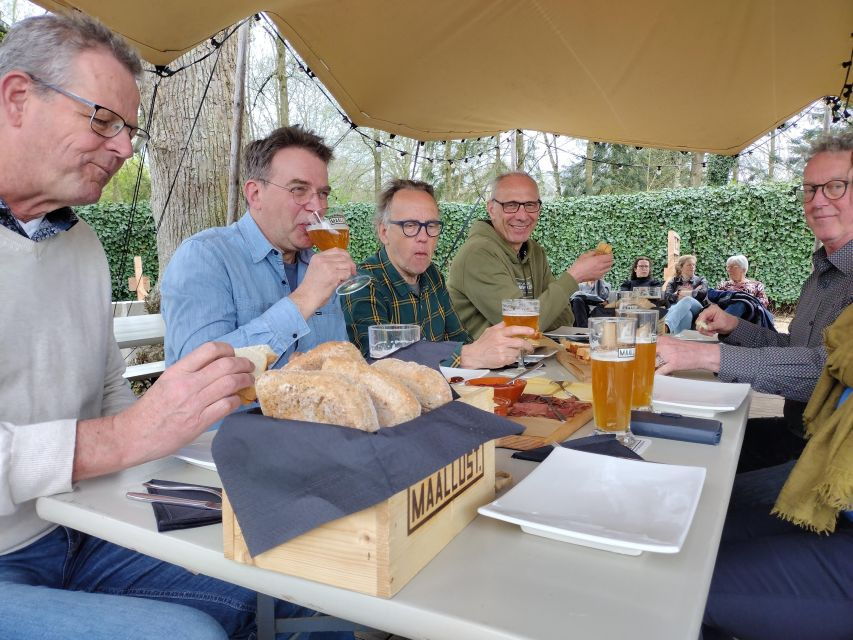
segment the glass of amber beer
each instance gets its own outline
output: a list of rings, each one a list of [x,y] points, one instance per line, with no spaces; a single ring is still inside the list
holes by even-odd
[[[503,320],[506,326],[521,326],[530,327],[537,332],[532,336],[521,336],[529,340],[537,339],[541,336],[539,326],[540,303],[538,299],[532,299],[520,298],[518,299],[506,299],[502,300],[502,312]],[[524,370],[524,354],[519,352],[518,361],[518,370]]]
[[[590,352],[592,363],[593,408],[596,433],[614,433],[622,443],[629,447],[637,441],[630,433],[630,421],[635,352],[635,341],[637,320],[632,317],[619,316],[589,318]]]
[[[657,310],[621,309],[617,311],[617,316],[635,318],[637,322],[635,344],[635,352],[632,399],[631,409],[651,410],[655,367],[657,328],[659,314]]]
[[[306,231],[313,245],[320,251],[336,248],[347,250],[349,245],[350,231],[342,212],[335,210],[327,212],[324,218],[317,217],[317,222],[306,227]],[[368,284],[371,276],[361,274],[351,277],[338,285],[335,292],[339,295],[347,295],[359,290]]]

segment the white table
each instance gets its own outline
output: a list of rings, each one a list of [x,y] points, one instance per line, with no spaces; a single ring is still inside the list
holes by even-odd
[[[118,474],[82,482],[74,492],[38,499],[38,513],[45,519],[79,529],[152,556],[274,596],[283,598],[333,615],[412,638],[544,638],[626,638],[656,640],[697,638],[749,408],[748,399],[738,411],[718,415],[723,423],[723,439],[718,447],[655,439],[644,453],[645,459],[661,462],[705,466],[708,471],[699,506],[681,553],[670,555],[648,553],[631,557],[558,542],[523,533],[517,526],[479,516],[394,597],[388,601],[232,562],[222,556],[221,525],[162,534],[157,533],[151,506],[124,499],[126,490],[143,490],[140,483],[153,477],[217,485],[217,474],[171,459],[159,460]],[[498,450],[497,466],[520,480],[535,464],[511,459],[510,451]],[[586,435],[592,429],[589,424],[576,435]]]
[[[123,349],[147,345],[162,344],[164,340],[165,327],[162,315],[158,314],[146,314],[134,316],[118,317],[113,318],[114,334],[119,347]]]

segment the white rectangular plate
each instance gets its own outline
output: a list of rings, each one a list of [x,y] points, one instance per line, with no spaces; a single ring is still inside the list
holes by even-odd
[[[746,384],[705,381],[656,375],[654,379],[653,405],[656,410],[674,412],[697,416],[712,416],[717,413],[737,410],[749,394],[750,385]]]
[[[207,469],[215,471],[216,466],[213,460],[211,449],[212,441],[217,431],[206,431],[196,441],[178,450],[173,456],[194,465]]]
[[[503,496],[479,509],[480,514],[520,525],[525,532],[575,544],[637,556],[642,552],[676,553],[680,551],[692,521],[701,493],[706,471],[703,467],[656,464],[560,448],[556,448],[536,469]]]
[[[589,329],[584,327],[574,327],[562,326],[554,330],[543,332],[544,335],[553,338],[566,338],[570,339],[580,337],[588,337],[589,333]]]
[[[449,380],[453,377],[459,376],[467,380],[482,377],[489,373],[489,370],[485,369],[469,369],[459,368],[440,366],[441,373]]]

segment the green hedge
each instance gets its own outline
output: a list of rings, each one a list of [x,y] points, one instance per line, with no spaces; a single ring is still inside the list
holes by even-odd
[[[797,300],[802,283],[810,273],[813,238],[805,223],[801,206],[788,183],[757,184],[670,190],[615,196],[594,196],[564,199],[545,203],[534,237],[544,246],[554,272],[564,270],[582,251],[592,248],[603,239],[614,245],[615,265],[607,280],[615,287],[628,276],[634,256],[643,254],[652,257],[655,273],[660,274],[665,265],[667,230],[672,229],[681,233],[681,254],[692,253],[697,256],[699,272],[714,286],[725,277],[725,259],[741,252],[750,259],[749,276],[764,281],[771,300],[776,304],[789,304]],[[114,294],[118,300],[129,298],[126,282],[117,282],[115,272],[124,238],[129,205],[107,204],[80,208],[83,217],[93,225],[106,246],[114,273]],[[485,205],[441,203],[445,228],[438,245],[435,262],[447,270],[450,256],[464,240],[469,220],[485,218]],[[344,207],[351,226],[351,253],[357,262],[374,253],[379,246],[372,229],[373,204],[352,203]],[[132,272],[132,255],[142,255],[147,275],[156,280],[157,260],[150,212],[146,203],[139,207],[134,225],[135,232],[127,270]]]

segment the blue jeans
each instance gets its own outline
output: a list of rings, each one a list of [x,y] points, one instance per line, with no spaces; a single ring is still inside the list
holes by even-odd
[[[703,308],[702,304],[693,297],[685,297],[669,308],[664,321],[670,333],[674,335],[691,328],[693,321]]]
[[[0,556],[0,638],[52,640],[79,638],[98,640],[167,638],[174,640],[253,639],[255,635],[256,592],[169,564],[65,527],[58,528],[26,548]],[[276,601],[277,617],[310,616],[312,611],[284,601]],[[312,634],[311,638],[352,638],[351,634]]]

